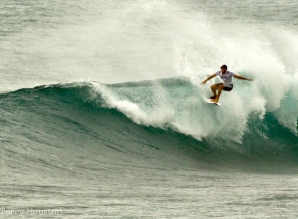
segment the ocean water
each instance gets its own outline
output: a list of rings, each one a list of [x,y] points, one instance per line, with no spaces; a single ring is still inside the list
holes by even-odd
[[[252,0],[248,1],[196,0],[143,0],[111,1],[93,0],[79,1],[1,0],[0,5],[0,151],[0,218],[252,218],[298,218],[298,126],[298,2],[293,0],[271,1]],[[201,86],[201,81],[218,70],[222,64],[227,64],[230,71],[255,80],[251,82],[234,79],[234,91],[221,93],[221,107],[205,103],[211,94],[210,85],[221,80],[216,78]]]

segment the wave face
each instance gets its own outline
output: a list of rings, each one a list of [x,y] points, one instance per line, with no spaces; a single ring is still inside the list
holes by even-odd
[[[258,171],[296,171],[298,163],[298,148],[297,125],[298,105],[296,88],[292,83],[276,104],[276,98],[265,100],[266,90],[258,89],[247,83],[238,83],[232,92],[224,92],[221,99],[222,107],[206,103],[206,97],[210,94],[209,87],[200,85],[195,81],[182,77],[175,77],[156,80],[115,84],[103,84],[95,82],[82,82],[35,87],[1,94],[1,141],[4,146],[3,154],[6,162],[10,162],[10,155],[14,154],[13,159],[17,159],[16,163],[24,159],[25,163],[38,162],[47,163],[62,168],[81,153],[90,153],[90,160],[111,165],[130,165],[173,168],[192,167],[196,168],[233,169],[237,168]]]

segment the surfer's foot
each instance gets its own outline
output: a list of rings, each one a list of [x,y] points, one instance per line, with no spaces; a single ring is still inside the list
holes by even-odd
[[[216,95],[212,96],[209,98],[214,100],[216,97]]]
[[[218,103],[218,99],[210,99],[211,102]]]

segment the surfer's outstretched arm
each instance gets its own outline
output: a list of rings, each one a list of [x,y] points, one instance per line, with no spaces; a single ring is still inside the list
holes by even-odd
[[[246,78],[239,75],[234,74],[234,77],[241,80],[253,81],[253,79]]]
[[[216,76],[215,72],[214,74],[210,76],[205,80],[202,82],[200,83],[203,84],[204,84],[209,80]]]

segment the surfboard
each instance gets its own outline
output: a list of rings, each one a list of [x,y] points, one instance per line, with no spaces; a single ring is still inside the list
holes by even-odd
[[[207,102],[211,104],[214,104],[218,106],[221,106],[221,103],[217,102],[219,103],[212,102],[211,99],[208,99]]]

